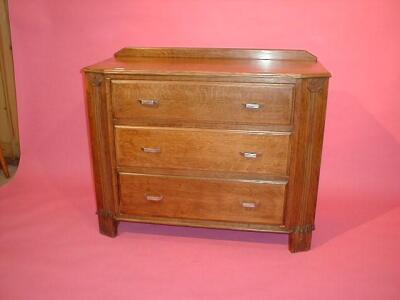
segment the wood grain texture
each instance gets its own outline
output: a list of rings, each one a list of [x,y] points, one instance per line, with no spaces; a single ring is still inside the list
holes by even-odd
[[[19,136],[16,94],[14,72],[12,47],[8,9],[8,4],[6,0],[0,0],[0,147],[2,147],[4,156],[13,160],[18,160],[20,156]]]
[[[236,230],[253,231],[262,232],[285,233],[291,233],[282,225],[272,225],[268,224],[248,223],[230,222],[218,221],[205,220],[193,219],[175,218],[167,217],[153,217],[125,215],[121,214],[116,217],[116,220],[121,221],[144,223],[154,224],[173,225],[195,227]]]
[[[97,212],[99,221],[99,228],[101,233],[113,237],[117,235],[118,222],[113,217],[115,214],[115,202],[112,181],[112,175],[113,173],[110,162],[110,146],[108,132],[108,127],[109,121],[107,111],[107,103],[105,93],[104,77],[99,74],[86,74],[86,91],[87,107],[91,140],[91,145],[95,183],[97,208]]]
[[[211,58],[230,59],[275,60],[284,60],[307,61],[317,62],[317,58],[310,53],[304,50],[265,49],[251,49],[229,48],[136,48],[126,47],[115,53],[114,56],[118,58],[146,57],[155,58]]]
[[[114,80],[125,80],[127,81],[132,80],[155,81],[178,81],[183,83],[187,82],[210,83],[251,83],[274,84],[289,84],[293,85],[297,82],[296,78],[285,76],[249,76],[246,74],[206,74],[199,72],[193,72],[182,74],[172,74],[168,73],[164,74],[151,73],[149,72],[141,74],[136,74],[124,73],[124,70],[115,70],[115,72],[108,73],[103,69],[98,72],[89,70],[85,68],[82,70],[86,73],[92,73],[105,74],[107,78]]]
[[[253,132],[233,130],[216,130],[194,129],[159,127],[139,127],[117,126],[115,132],[117,161],[119,166],[127,166],[150,167],[220,171],[265,173],[271,175],[287,175],[289,140],[290,133],[264,132]],[[256,153],[257,158],[246,158],[241,155],[245,152]],[[143,152],[143,148],[158,149],[158,153]]]
[[[177,48],[147,49],[143,48],[135,49],[131,49],[127,48],[116,53],[115,57],[94,65],[85,68],[84,71],[89,72],[100,72],[110,74],[133,74],[170,75],[168,76],[181,75],[226,76],[256,76],[304,78],[313,77],[330,77],[330,73],[320,64],[312,54],[302,50],[276,50],[232,49],[199,49],[187,48],[183,49]]]
[[[114,119],[113,124],[115,125],[137,127],[160,127],[183,128],[213,129],[230,130],[255,131],[280,132],[293,132],[293,125],[262,124],[249,124],[227,123],[216,123],[219,121],[211,122],[205,122],[201,123],[195,122],[172,120],[167,119],[163,120],[149,119],[144,119],[139,117],[137,118],[132,118]]]
[[[293,230],[289,238],[289,249],[293,252],[308,250],[311,245],[312,230],[314,227],[314,223],[317,195],[322,148],[326,106],[328,83],[326,79],[317,78],[301,81],[298,85],[298,108],[295,114],[295,122],[299,126],[293,136],[293,144],[292,161],[290,173],[289,186],[286,215],[286,225]]]
[[[315,77],[330,77],[330,74],[321,64],[308,61],[289,61],[271,60],[219,59],[205,59],[175,58],[136,58],[118,59],[112,58],[83,69],[87,72],[96,72],[109,74],[132,75],[151,75],[186,76],[221,77],[232,76],[237,77],[242,76],[273,77],[304,78]]]
[[[268,183],[273,184],[286,184],[288,181],[288,176],[271,176],[263,173],[241,172],[217,171],[212,172],[205,170],[192,169],[188,170],[180,169],[162,168],[158,168],[153,166],[149,167],[133,167],[119,166],[116,171],[123,173],[150,174],[148,175],[167,175],[187,177],[200,177],[216,179],[234,179],[240,181],[256,181]]]
[[[173,81],[113,80],[112,85],[112,98],[114,118],[120,119],[151,120],[158,122],[191,123],[215,123],[269,125],[269,124],[290,125],[292,120],[293,98],[293,86],[284,84],[226,83],[208,83]]]
[[[1,168],[3,172],[5,177],[7,178],[11,177],[10,176],[7,163],[5,160],[5,159],[2,148],[0,145],[0,168]]]
[[[120,213],[130,215],[209,220],[214,221],[228,221],[282,225],[285,188],[285,184],[272,184],[256,182],[247,182],[225,179],[191,178],[179,176],[167,176],[120,173],[120,188]]]
[[[310,249],[317,197],[329,73],[313,57],[301,52],[269,51],[229,49],[163,49],[125,49],[109,60],[84,69],[87,81],[87,93],[99,221],[101,232],[110,236],[116,236],[118,221],[122,221],[289,233],[289,251],[296,252]],[[264,110],[244,111],[237,108],[248,99],[263,105]],[[144,105],[137,100],[148,100]]]

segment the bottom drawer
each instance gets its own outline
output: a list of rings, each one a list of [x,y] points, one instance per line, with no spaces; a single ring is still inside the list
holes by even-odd
[[[151,175],[124,173],[119,173],[120,185],[120,214],[150,217],[164,217],[219,221],[271,224],[281,225],[283,221],[284,202],[286,183],[263,181],[249,181],[185,177],[179,176]]]

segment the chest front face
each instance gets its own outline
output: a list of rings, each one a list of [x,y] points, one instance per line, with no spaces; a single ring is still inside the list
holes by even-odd
[[[290,251],[309,250],[314,221],[328,82],[327,75],[293,76],[301,68],[315,69],[311,62],[295,64],[270,64],[275,72],[262,70],[257,61],[232,59],[232,63],[214,58],[189,58],[139,59],[135,57],[116,66],[116,62],[85,70],[87,96],[98,211],[101,232],[111,236],[116,236],[118,221],[126,221],[288,233]]]

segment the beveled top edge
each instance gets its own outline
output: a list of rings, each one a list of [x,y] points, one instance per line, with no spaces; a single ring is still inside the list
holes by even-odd
[[[135,58],[142,57],[149,58],[153,57],[164,58],[207,58],[230,59],[240,59],[263,60],[285,60],[304,61],[317,62],[317,57],[305,50],[279,49],[257,49],[235,48],[181,48],[177,47],[155,48],[143,48],[125,47],[115,53],[114,55],[116,59],[122,58]]]

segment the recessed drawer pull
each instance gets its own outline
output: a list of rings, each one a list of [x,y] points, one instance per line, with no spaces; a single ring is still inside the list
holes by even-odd
[[[256,203],[254,202],[242,202],[242,207],[247,208],[256,208]]]
[[[143,147],[141,148],[143,152],[148,153],[160,153],[161,151],[161,149],[159,148],[155,148]]]
[[[263,106],[262,104],[254,103],[247,103],[243,104],[243,106],[245,109],[252,110],[257,110],[262,108]]]
[[[244,157],[244,158],[253,159],[254,159],[261,156],[261,154],[260,153],[252,152],[240,152],[240,155]]]
[[[139,102],[139,103],[144,106],[155,107],[157,107],[159,104],[159,100],[151,99],[141,99],[137,101]]]
[[[151,201],[157,202],[162,200],[163,198],[163,196],[161,195],[145,195],[146,200]]]

